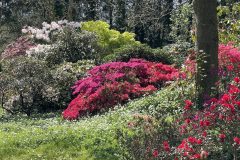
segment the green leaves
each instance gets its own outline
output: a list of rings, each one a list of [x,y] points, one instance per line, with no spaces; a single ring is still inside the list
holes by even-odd
[[[140,43],[134,39],[135,35],[136,34],[128,32],[120,33],[119,31],[111,29],[110,28],[109,24],[103,21],[89,21],[87,22],[83,22],[82,25],[82,30],[83,30],[95,33],[97,35],[98,39],[98,43],[103,49],[105,54],[109,54],[113,52],[114,49],[119,48],[125,45],[138,44]]]

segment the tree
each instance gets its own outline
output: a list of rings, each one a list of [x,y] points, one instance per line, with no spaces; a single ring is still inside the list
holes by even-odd
[[[116,12],[116,27],[119,31],[124,32],[126,27],[126,4],[125,0],[117,0],[116,3],[116,9],[117,7]]]
[[[197,70],[196,83],[197,95],[196,93],[197,106],[202,109],[203,103],[211,97],[217,95],[217,90],[216,83],[218,80],[218,33],[217,10],[217,0],[194,0],[193,5],[196,18],[196,33],[197,39],[196,43],[197,55]]]
[[[98,19],[97,16],[97,6],[98,8],[97,4],[98,6],[98,1],[96,0],[88,0],[87,3],[88,6],[86,7],[88,8],[87,11],[87,20],[97,20]]]

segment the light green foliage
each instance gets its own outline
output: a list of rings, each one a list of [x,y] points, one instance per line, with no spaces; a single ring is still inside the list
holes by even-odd
[[[171,23],[172,21],[171,28],[170,37],[172,38],[175,43],[188,42],[192,42],[191,37],[191,32],[190,32],[192,25],[193,13],[193,9],[192,4],[186,3],[182,5],[171,14]]]
[[[219,22],[220,32],[219,31],[220,42],[225,43],[233,42],[235,46],[236,45],[239,46],[240,42],[240,15],[240,3],[238,2],[239,3],[235,3],[230,6],[219,6],[218,9]]]
[[[87,22],[83,22],[82,25],[82,30],[93,32],[97,35],[99,45],[103,48],[103,52],[106,54],[108,54],[113,53],[114,49],[119,48],[125,45],[129,45],[137,44],[141,43],[139,42],[134,39],[135,35],[136,34],[128,32],[120,33],[119,31],[111,29],[110,28],[109,24],[105,23],[107,22],[99,21],[89,21]]]

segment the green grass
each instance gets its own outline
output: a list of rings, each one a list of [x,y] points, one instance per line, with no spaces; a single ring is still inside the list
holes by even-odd
[[[7,120],[2,119],[0,126],[0,159],[118,159],[117,155],[113,155],[118,152],[118,144],[115,136],[116,128],[120,129],[124,124],[124,120],[129,114],[117,112],[113,115],[103,116],[99,116],[74,122],[63,121],[59,115],[53,118],[45,118],[47,117],[39,118],[16,118],[11,120],[7,119]],[[118,122],[117,119],[121,119]]]
[[[168,117],[178,111],[180,101],[186,96],[175,84],[152,95],[141,98],[130,102],[123,107],[119,107],[114,110],[104,114],[86,118],[76,121],[71,121],[71,122],[63,120],[60,113],[52,113],[34,116],[30,118],[21,116],[19,117],[11,117],[3,116],[0,119],[0,160],[14,160],[37,159],[56,160],[54,159],[65,160],[77,159],[86,160],[116,160],[125,158],[126,152],[120,145],[118,142],[118,137],[119,131],[128,131],[127,123],[133,119],[132,115],[138,113],[151,115],[160,119],[168,119]],[[192,86],[187,84],[184,90],[192,91]]]

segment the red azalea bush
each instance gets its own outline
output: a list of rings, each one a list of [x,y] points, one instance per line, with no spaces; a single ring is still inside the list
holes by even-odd
[[[239,141],[240,135],[240,128],[239,130],[240,122],[240,80],[239,76],[234,78],[234,83],[229,85],[228,92],[222,95],[219,99],[213,98],[210,102],[206,103],[205,109],[202,111],[195,111],[190,107],[193,105],[188,102],[190,101],[186,101],[185,107],[185,111],[183,114],[183,120],[179,122],[182,123],[179,128],[180,135],[187,138],[183,139],[181,144],[177,148],[179,158],[186,157],[190,159],[203,159],[207,157],[209,153],[220,152],[224,154],[229,153],[235,159],[240,158],[240,154],[238,154],[240,150],[240,145]]]
[[[73,94],[78,96],[74,99],[73,99],[67,108],[63,113],[63,117],[70,120],[79,118],[77,117],[82,114],[99,110],[106,109],[112,107],[117,104],[126,102],[130,99],[136,98],[141,96],[145,94],[149,94],[155,91],[161,87],[167,81],[171,81],[178,77],[179,77],[179,71],[171,66],[160,63],[149,62],[141,59],[132,59],[128,62],[114,62],[108,63],[95,67],[88,72],[89,76],[76,82],[76,84],[72,87],[74,90]]]
[[[223,76],[227,76],[227,73],[234,73],[235,75],[239,75],[240,73],[240,53],[239,49],[234,47],[233,45],[229,43],[228,45],[220,44],[219,47],[219,55],[218,53],[219,65],[220,75]],[[195,53],[193,53],[189,55],[189,56],[186,60],[184,65],[186,66],[187,71],[192,72],[190,73],[195,73],[196,69],[195,68],[196,62]]]
[[[228,91],[217,99],[213,98],[208,102],[206,102],[204,110],[198,110],[194,109],[194,104],[190,100],[186,100],[183,108],[183,112],[176,121],[172,124],[175,128],[171,134],[176,136],[168,141],[164,140],[159,142],[164,147],[154,148],[154,152],[151,156],[155,158],[176,159],[174,160],[187,159],[239,159],[240,157],[240,89],[240,77],[235,77],[233,83],[228,86]],[[149,150],[149,146],[148,148],[145,150]]]

